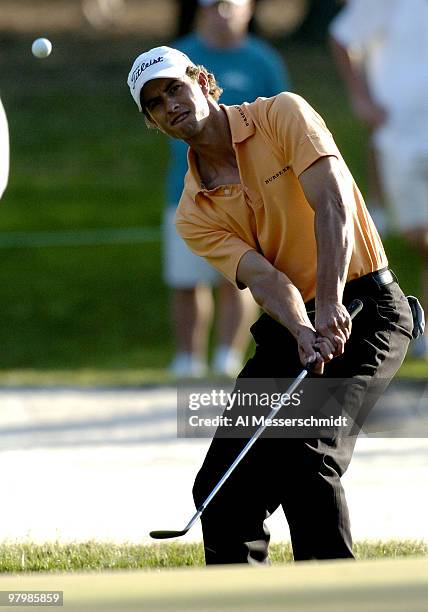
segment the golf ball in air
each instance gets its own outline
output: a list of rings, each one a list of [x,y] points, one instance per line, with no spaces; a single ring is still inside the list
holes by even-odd
[[[44,38],[37,38],[32,44],[32,52],[35,57],[40,58],[44,58],[49,56],[52,50],[52,43],[48,39]]]

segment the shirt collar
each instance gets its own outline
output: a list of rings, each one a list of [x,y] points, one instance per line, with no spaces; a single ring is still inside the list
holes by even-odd
[[[245,104],[242,105],[228,106],[221,104],[221,108],[226,112],[230,127],[233,144],[240,144],[255,133],[255,128],[254,123],[246,108]],[[196,163],[194,151],[189,146],[188,151],[188,171],[185,178],[185,190],[194,200],[198,193],[204,190],[199,174]]]
[[[226,106],[221,104],[221,108],[226,112],[228,118],[232,136],[232,140],[235,145],[242,142],[255,133],[255,128],[254,123],[248,111],[246,104],[230,106]]]

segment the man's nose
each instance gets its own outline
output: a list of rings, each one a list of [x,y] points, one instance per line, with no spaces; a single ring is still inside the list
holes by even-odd
[[[167,111],[168,113],[175,112],[179,106],[177,101],[173,99],[168,99],[166,105]]]

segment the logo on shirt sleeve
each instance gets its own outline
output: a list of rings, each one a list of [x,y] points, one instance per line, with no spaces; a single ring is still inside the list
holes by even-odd
[[[264,181],[266,185],[274,181],[278,178],[285,174],[289,169],[289,166],[287,166],[281,169],[273,175],[265,179],[264,180]]]
[[[248,119],[241,106],[236,105],[235,107],[238,111],[245,126],[245,127],[249,127],[249,123]]]

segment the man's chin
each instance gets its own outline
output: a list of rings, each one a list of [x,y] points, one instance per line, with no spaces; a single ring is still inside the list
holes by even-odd
[[[195,135],[196,129],[195,131],[195,126],[191,125],[183,125],[182,127],[177,125],[177,129],[174,130],[174,132],[169,134],[172,137],[176,139],[183,140],[187,140]]]

